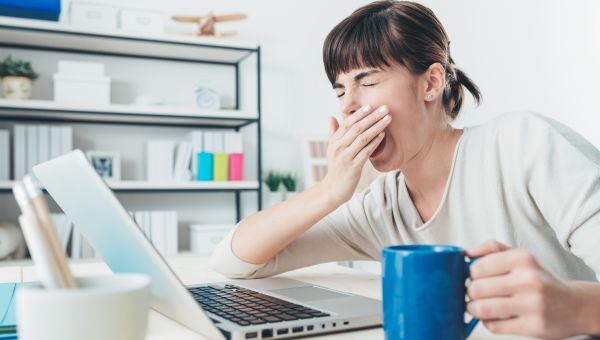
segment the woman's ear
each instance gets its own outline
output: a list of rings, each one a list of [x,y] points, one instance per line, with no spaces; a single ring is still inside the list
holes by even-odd
[[[424,95],[425,101],[432,101],[436,99],[441,95],[442,95],[446,84],[446,78],[445,76],[446,72],[443,66],[439,63],[433,63],[424,74],[425,79],[425,88]]]

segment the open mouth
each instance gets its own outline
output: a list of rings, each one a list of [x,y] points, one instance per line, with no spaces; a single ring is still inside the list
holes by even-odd
[[[383,150],[385,146],[387,138],[387,136],[384,136],[384,137],[382,140],[373,152],[371,153],[370,158],[374,158],[378,156]]]

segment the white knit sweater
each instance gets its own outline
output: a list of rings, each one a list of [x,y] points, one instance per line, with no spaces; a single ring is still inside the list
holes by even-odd
[[[526,112],[506,114],[481,126],[466,128],[456,147],[452,167],[440,205],[430,220],[423,223],[409,196],[402,173],[398,171],[382,174],[363,192],[355,195],[346,203],[316,224],[267,263],[260,265],[249,264],[239,259],[231,250],[232,231],[218,246],[211,258],[212,268],[230,277],[251,278],[268,276],[317,263],[347,260],[379,260],[382,247],[398,244],[449,244],[472,248],[489,239],[495,239],[510,246],[528,249],[546,269],[563,279],[595,280],[600,277],[600,152],[578,134],[560,123],[540,115]]]

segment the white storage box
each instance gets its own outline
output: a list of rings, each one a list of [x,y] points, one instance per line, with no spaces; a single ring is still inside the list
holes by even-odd
[[[62,76],[70,76],[86,78],[100,78],[104,77],[104,63],[98,62],[86,62],[66,60],[58,60],[58,73]]]
[[[219,242],[225,238],[228,233],[232,230],[234,226],[229,224],[224,225],[212,224],[193,224],[189,226],[190,236],[190,250],[195,253],[200,254],[211,254]]]
[[[69,20],[72,25],[110,29],[117,29],[118,23],[118,8],[114,6],[110,6],[91,2],[79,1],[73,1],[70,7]]]
[[[125,8],[120,11],[119,20],[119,26],[122,30],[155,33],[164,33],[164,13],[157,11],[153,11],[133,9],[127,9]]]
[[[54,74],[54,101],[62,103],[79,104],[110,105],[110,78],[106,77],[90,78],[67,76],[59,74]]]

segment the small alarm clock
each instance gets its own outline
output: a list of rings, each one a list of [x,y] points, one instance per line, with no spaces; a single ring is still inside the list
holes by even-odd
[[[200,86],[195,90],[196,96],[196,102],[198,107],[204,109],[211,109],[215,110],[220,109],[221,106],[219,94],[210,86]]]

